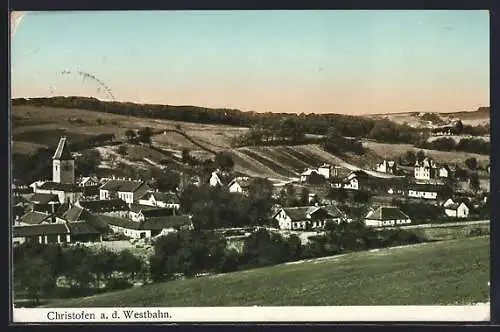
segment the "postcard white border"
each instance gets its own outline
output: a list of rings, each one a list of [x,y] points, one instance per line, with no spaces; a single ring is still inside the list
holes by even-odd
[[[135,323],[139,322],[148,323],[205,322],[298,322],[420,322],[482,322],[490,320],[490,304],[479,304],[468,306],[322,306],[260,307],[178,307],[166,308],[162,307],[150,308],[59,308],[55,309],[45,308],[13,308],[13,323],[109,323]],[[56,313],[63,316],[67,314],[78,314],[87,316],[80,318],[56,319]],[[140,316],[125,318],[125,311],[143,314],[141,319]],[[164,318],[148,317],[147,310],[151,314],[161,312]]]

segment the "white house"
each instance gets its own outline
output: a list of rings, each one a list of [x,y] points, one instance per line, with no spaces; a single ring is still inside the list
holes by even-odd
[[[155,207],[165,208],[169,208],[179,210],[180,208],[180,202],[179,198],[176,193],[170,192],[154,192],[148,191],[138,200],[138,204],[143,205]]]
[[[232,193],[242,193],[242,194],[246,193],[248,188],[250,184],[249,178],[247,177],[240,177],[232,180],[228,185],[228,191]]]
[[[134,221],[128,219],[112,217],[103,217],[105,221],[114,232],[121,233],[132,238],[149,238],[171,231],[176,231],[182,229],[192,229],[193,227],[190,216],[183,215],[181,216],[174,216],[151,218],[140,222]]]
[[[99,179],[98,179],[94,177],[83,177],[78,179],[77,184],[80,187],[87,187],[96,186],[100,185]]]
[[[319,174],[317,170],[308,168],[300,174],[300,181],[303,182],[307,182],[307,181],[310,175],[314,173]]]
[[[307,206],[299,207],[281,208],[273,217],[278,223],[280,229],[285,230],[296,230],[317,229],[323,228],[327,222],[332,222],[339,223],[342,221],[347,221],[347,219],[343,213],[339,209],[332,205],[327,206]]]
[[[420,163],[417,161],[414,168],[414,175],[415,179],[420,180],[429,180],[435,177],[437,168],[437,166],[433,160],[427,157]]]
[[[344,180],[343,188],[347,189],[358,190],[359,190],[360,185],[359,184],[359,180],[357,174],[353,172],[354,173],[349,174],[345,181]]]
[[[395,161],[390,160],[392,161],[383,160],[381,163],[377,164],[376,169],[376,171],[384,173],[393,174],[394,174],[396,166],[396,165]]]
[[[209,185],[213,187],[219,186],[223,186],[222,181],[217,172],[212,172],[212,173],[209,180]]]
[[[139,181],[119,179],[111,179],[106,182],[100,189],[100,200],[107,200],[114,199],[118,198],[124,200],[126,203],[131,204],[133,203],[143,196],[146,192],[150,191],[149,186],[143,181]]]
[[[466,201],[467,200],[458,200],[460,199],[455,200],[452,198],[448,198],[443,204],[445,214],[450,217],[461,218],[465,218],[469,217],[470,209]]]
[[[338,175],[338,168],[334,166],[328,164],[324,164],[317,168],[317,173],[325,177],[325,179],[329,179],[333,177],[337,177]]]
[[[441,178],[447,178],[451,175],[450,172],[451,174],[450,168],[446,165],[444,165],[439,168],[438,175]]]
[[[411,224],[411,218],[407,215],[397,207],[387,206],[383,206],[371,211],[366,215],[364,221],[366,226],[378,227],[387,226],[395,226],[400,225]]]
[[[135,221],[143,221],[149,218],[159,217],[163,217],[175,215],[176,208],[159,207],[147,205],[143,205],[134,203],[130,205],[129,218]]]

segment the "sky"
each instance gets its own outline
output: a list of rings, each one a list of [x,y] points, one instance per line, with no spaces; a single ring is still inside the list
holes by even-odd
[[[489,11],[429,10],[400,11],[316,10],[312,11],[168,11],[36,12],[18,13],[11,34],[11,97],[86,96],[101,99],[153,104],[192,105],[262,112],[366,114],[416,111],[445,112],[474,110],[481,106],[489,106]]]

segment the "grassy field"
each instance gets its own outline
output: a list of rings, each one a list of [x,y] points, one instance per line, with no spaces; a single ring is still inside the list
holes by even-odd
[[[13,106],[12,111],[13,118],[12,129],[15,153],[33,153],[28,144],[15,144],[19,142],[31,142],[46,146],[53,143],[54,137],[57,142],[59,134],[65,134],[72,140],[78,140],[80,136],[90,133],[95,134],[112,133],[119,137],[123,137],[126,129],[138,129],[144,127],[150,127],[156,130],[181,128],[185,133],[211,148],[217,150],[229,147],[231,139],[247,130],[247,128],[218,125],[210,125],[164,120],[132,117],[107,113],[103,113],[77,109],[71,109],[25,106]],[[169,132],[165,135],[156,136],[153,141],[166,148],[180,149],[184,147],[198,149],[193,146],[188,146],[188,141],[179,134]]]
[[[489,301],[490,261],[489,237],[447,241],[366,252],[360,252],[324,259],[284,264],[272,267],[151,285],[117,292],[49,304],[47,307],[125,307],[184,306],[234,306],[333,305],[434,305],[465,304]]]

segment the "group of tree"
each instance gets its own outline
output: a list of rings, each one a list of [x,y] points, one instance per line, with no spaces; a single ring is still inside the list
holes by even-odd
[[[220,235],[212,231],[188,231],[169,234],[158,239],[155,244],[155,251],[150,260],[151,277],[156,282],[169,280],[180,277],[191,277],[201,273],[221,273],[273,265],[308,258],[320,257],[348,252],[423,242],[425,239],[412,232],[398,229],[384,230],[377,230],[367,227],[361,222],[356,221],[351,223],[327,224],[325,235],[311,237],[309,243],[305,244],[295,235],[284,237],[278,233],[261,228],[245,238],[240,252],[231,248],[226,240]]]
[[[78,176],[87,176],[96,174],[100,165],[102,161],[102,157],[99,151],[94,149],[84,151],[80,156],[78,156],[75,161],[75,174]]]
[[[128,142],[136,144],[139,143],[147,144],[151,144],[151,140],[154,133],[153,129],[150,127],[144,127],[137,130],[129,129],[125,131],[125,136]]]
[[[185,188],[180,196],[181,208],[183,212],[193,215],[192,221],[195,228],[201,230],[212,229],[226,227],[237,227],[251,225],[261,225],[269,223],[272,203],[272,184],[266,179],[256,178],[250,183],[247,195],[232,193],[220,187],[213,187],[206,185],[199,186],[190,185]]]
[[[75,295],[87,293],[91,290],[114,289],[132,287],[130,281],[138,277],[143,278],[144,266],[141,260],[135,256],[129,251],[125,250],[118,253],[104,249],[95,250],[84,246],[63,246],[56,244],[42,245],[42,244],[26,242],[21,245],[13,247],[14,280],[14,290],[21,297],[23,293],[36,304],[39,304],[41,297],[51,295],[60,287],[60,283],[63,279],[65,287],[69,287],[69,291]]]
[[[417,162],[420,163],[426,158],[426,154],[425,151],[421,150],[415,151],[411,150],[407,150],[403,155],[398,158],[398,162],[400,165],[411,166],[413,167]]]
[[[333,154],[337,155],[341,155],[347,152],[353,152],[360,155],[364,153],[364,148],[362,144],[359,140],[351,138],[346,138],[340,134],[337,130],[331,129],[323,139],[321,143],[322,148],[326,151]]]
[[[435,150],[446,151],[461,151],[471,153],[486,154],[490,154],[490,141],[478,138],[465,138],[461,139],[458,143],[452,138],[441,137],[431,141],[425,140],[420,141],[416,144],[419,148]]]

